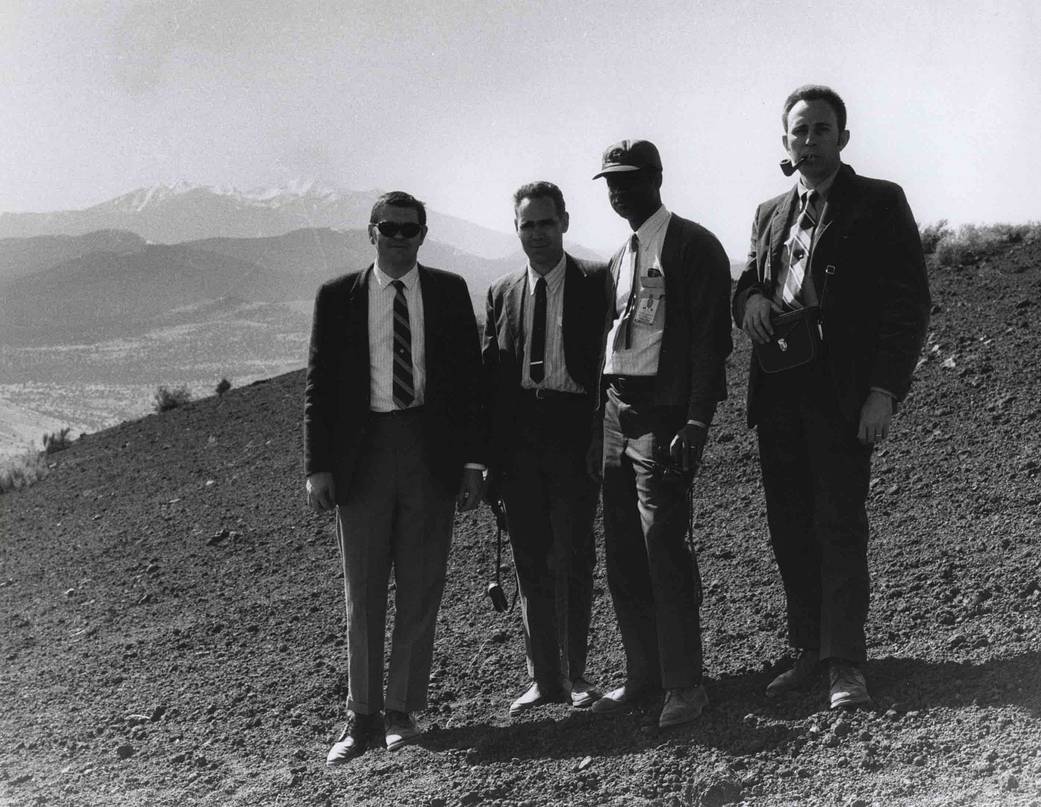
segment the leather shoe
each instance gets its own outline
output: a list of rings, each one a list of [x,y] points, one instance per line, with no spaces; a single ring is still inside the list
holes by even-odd
[[[568,699],[567,693],[562,689],[552,692],[543,693],[536,681],[532,681],[520,696],[512,702],[509,708],[509,717],[516,717],[524,712],[542,705],[552,703],[565,703]]]
[[[372,714],[358,714],[349,709],[346,724],[338,739],[332,746],[327,755],[327,765],[334,766],[348,761],[364,753],[376,732],[378,713]]]
[[[585,709],[590,707],[602,697],[602,693],[595,689],[586,679],[579,677],[572,682],[570,694],[571,703],[574,708],[581,709]]]
[[[664,702],[658,722],[659,727],[664,728],[681,725],[692,722],[699,717],[709,702],[704,685],[698,685],[690,687],[670,689],[666,692]]]
[[[769,697],[775,697],[788,692],[805,689],[812,685],[816,679],[819,672],[819,652],[815,649],[803,649],[799,654],[792,668],[775,677],[767,686],[765,694]]]
[[[617,714],[646,702],[653,693],[648,687],[627,683],[606,693],[592,704],[591,711],[597,714]]]
[[[387,750],[393,752],[414,741],[418,738],[420,733],[417,727],[415,720],[411,714],[404,712],[392,710],[386,710],[386,722],[385,739]]]
[[[852,663],[836,659],[832,659],[829,666],[830,692],[830,709],[851,708],[872,703],[868,693],[864,676],[860,670]]]

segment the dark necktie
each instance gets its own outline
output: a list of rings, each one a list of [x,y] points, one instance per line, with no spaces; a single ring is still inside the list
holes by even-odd
[[[547,303],[546,296],[546,282],[544,277],[540,276],[537,280],[535,286],[535,302],[533,316],[530,357],[529,358],[529,374],[532,381],[539,385],[544,379],[545,375],[544,355],[545,349],[546,310]]]
[[[400,409],[407,408],[415,399],[412,353],[411,333],[408,308],[403,282],[395,279],[391,284],[396,290],[393,308],[394,337],[393,342],[393,397],[395,405]]]
[[[789,268],[781,296],[782,303],[790,307],[801,307],[802,289],[809,262],[809,257],[814,229],[819,218],[819,195],[814,189],[806,194],[803,208],[791,230],[788,243],[789,255]]]
[[[632,345],[632,321],[635,305],[639,272],[639,240],[635,233],[631,236],[630,249],[632,257],[631,264],[631,286],[627,303],[622,315],[622,320],[619,330],[624,339],[624,349],[630,349]],[[616,349],[618,340],[616,334],[615,345]]]

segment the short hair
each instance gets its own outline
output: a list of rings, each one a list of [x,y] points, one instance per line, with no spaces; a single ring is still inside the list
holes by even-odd
[[[414,209],[417,213],[418,223],[422,226],[426,226],[426,210],[423,202],[403,191],[392,191],[382,195],[375,201],[370,214],[370,224],[378,223],[380,214],[385,206],[389,206]]]
[[[558,217],[562,218],[566,212],[564,197],[559,187],[549,181],[538,181],[527,183],[518,188],[513,195],[513,202],[515,212],[523,200],[527,198],[548,198],[553,201]]]
[[[835,113],[839,131],[845,131],[847,122],[847,114],[845,105],[841,97],[832,89],[824,85],[811,85],[802,86],[793,91],[787,98],[784,104],[782,116],[782,125],[786,133],[788,125],[788,116],[793,106],[800,101],[813,101],[818,100],[826,102],[832,108]]]

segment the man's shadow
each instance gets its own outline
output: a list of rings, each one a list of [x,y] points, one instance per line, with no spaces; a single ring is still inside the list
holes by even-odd
[[[546,707],[504,725],[472,724],[432,730],[423,735],[419,744],[430,751],[466,750],[469,762],[476,764],[541,758],[577,760],[617,756],[660,747],[708,747],[739,757],[784,747],[805,733],[805,720],[817,714],[827,723],[839,716],[827,708],[827,675],[823,669],[818,685],[808,691],[771,699],[764,695],[765,686],[784,665],[763,673],[743,673],[705,680],[711,703],[697,722],[666,730],[641,726],[641,712],[603,716],[559,706]],[[891,657],[870,661],[864,666],[876,712],[918,713],[917,720],[928,721],[929,709],[999,706],[1015,706],[1041,717],[1041,653],[1034,651],[1019,656],[979,663]]]

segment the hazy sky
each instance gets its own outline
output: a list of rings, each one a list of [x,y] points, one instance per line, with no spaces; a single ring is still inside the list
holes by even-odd
[[[901,182],[919,221],[1020,221],[1041,219],[1041,4],[1034,0],[884,0],[664,2],[309,2],[242,0],[131,2],[0,1],[0,211],[81,208],[141,186],[182,181],[249,188],[311,178],[352,189],[405,188],[440,210],[503,230],[513,226],[509,195],[520,183],[541,177],[559,183],[568,199],[575,240],[608,251],[624,238],[626,225],[609,210],[602,181],[591,182],[604,147],[626,136],[655,140],[665,163],[663,196],[668,207],[715,230],[734,259],[743,256],[755,204],[789,185],[775,166],[781,157],[779,108],[790,89],[807,82],[829,83],[846,98],[852,139],[843,155],[859,172]]]

